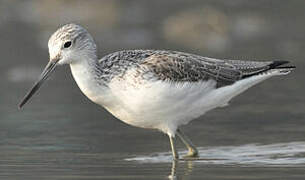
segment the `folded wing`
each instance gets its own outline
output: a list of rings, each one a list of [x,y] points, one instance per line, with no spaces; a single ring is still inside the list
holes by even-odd
[[[146,68],[147,72],[153,72],[158,79],[167,81],[176,82],[182,82],[189,81],[193,82],[198,81],[204,81],[210,79],[214,79],[217,83],[217,87],[220,87],[232,84],[237,81],[241,79],[245,78],[276,68],[281,65],[289,62],[287,61],[267,61],[263,62],[257,61],[228,60],[224,60],[209,58],[191,54],[177,52],[161,51],[161,52],[153,54],[146,58],[141,61],[141,66]]]

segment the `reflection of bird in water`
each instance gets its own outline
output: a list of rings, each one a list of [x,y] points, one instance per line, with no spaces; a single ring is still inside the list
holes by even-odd
[[[179,179],[179,176],[183,177],[187,177],[190,176],[193,170],[193,165],[194,161],[191,159],[187,160],[183,162],[180,162],[176,160],[174,160],[172,161],[171,174],[167,177],[171,180],[175,180]],[[184,165],[185,166],[183,171],[183,175],[179,175],[177,174],[178,172],[179,163]]]
[[[189,151],[188,156],[194,157],[198,155],[198,150],[178,127],[202,115],[206,112],[215,108],[225,106],[234,97],[254,85],[273,76],[287,74],[295,67],[280,67],[288,61],[272,61],[260,62],[256,61],[222,60],[209,58],[181,52],[158,50],[126,50],[110,54],[99,60],[97,56],[97,47],[91,36],[83,27],[73,24],[67,24],[56,31],[48,41],[50,60],[37,82],[21,103],[20,108],[24,105],[53,71],[57,65],[69,64],[74,78],[83,93],[94,102],[104,107],[115,116],[126,123],[138,127],[156,129],[168,134],[174,158],[178,160],[178,154],[175,147],[175,134],[179,137],[187,147]]]
[[[171,180],[173,180],[177,179],[177,175],[178,161],[174,160],[172,161],[171,174],[167,177]]]

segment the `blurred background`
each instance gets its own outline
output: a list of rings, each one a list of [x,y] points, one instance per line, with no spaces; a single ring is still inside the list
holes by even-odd
[[[57,177],[74,175],[88,178],[91,174],[111,177],[119,171],[129,177],[137,177],[130,166],[123,163],[123,159],[140,155],[148,155],[157,152],[169,152],[170,148],[168,138],[159,132],[132,127],[123,123],[116,119],[104,109],[92,103],[81,93],[73,79],[68,66],[58,68],[49,80],[21,111],[16,106],[37,78],[48,61],[47,40],[58,27],[71,22],[84,26],[93,36],[98,46],[99,56],[125,49],[165,49],[189,52],[204,56],[225,59],[264,60],[289,60],[298,68],[288,76],[272,78],[254,87],[233,100],[229,107],[212,111],[183,128],[198,147],[236,146],[253,143],[268,144],[305,141],[305,102],[304,63],[305,51],[305,1],[252,0],[180,0],[170,1],[156,0],[152,1],[142,0],[83,1],[79,0],[54,1],[40,0],[19,1],[15,0],[0,0],[0,50],[1,54],[0,77],[0,175],[46,175],[51,174]],[[162,165],[144,166],[143,177],[155,177],[150,175],[157,174],[163,177],[170,169],[171,164]],[[183,144],[179,144],[179,150],[184,150]],[[140,168],[137,163],[133,163],[132,167]],[[213,173],[205,172],[209,177],[213,177]],[[278,178],[290,173],[278,174]],[[240,170],[232,168],[237,174]],[[222,171],[216,168],[214,172]],[[195,175],[201,177],[201,173]]]

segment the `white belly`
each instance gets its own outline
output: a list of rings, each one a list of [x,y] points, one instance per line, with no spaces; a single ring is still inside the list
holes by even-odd
[[[221,88],[215,89],[216,82],[212,80],[201,82],[179,83],[173,83],[161,81],[149,82],[134,86],[126,81],[112,81],[109,86],[110,88],[107,94],[110,103],[105,104],[105,97],[100,101],[95,102],[102,105],[115,116],[126,123],[139,127],[158,129],[168,134],[174,135],[176,130],[180,125],[185,124],[194,119],[202,115],[206,112],[215,108],[225,106],[234,97],[254,85],[272,76],[258,75]]]
[[[109,95],[114,101],[109,105],[104,105],[110,112],[123,121],[129,124],[145,128],[154,128],[159,129],[165,132],[172,128],[176,129],[177,125],[185,124],[192,119],[201,115],[210,108],[209,102],[204,103],[203,98],[215,88],[215,81],[211,81],[200,83],[173,84],[165,82],[158,81],[156,82],[148,83],[138,87],[129,86],[129,85],[122,82],[114,82],[110,84],[111,92]]]

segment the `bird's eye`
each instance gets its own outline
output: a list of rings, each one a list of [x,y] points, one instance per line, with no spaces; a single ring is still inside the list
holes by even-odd
[[[63,47],[65,48],[69,48],[72,44],[72,42],[70,41],[66,41],[68,42],[65,42]]]

